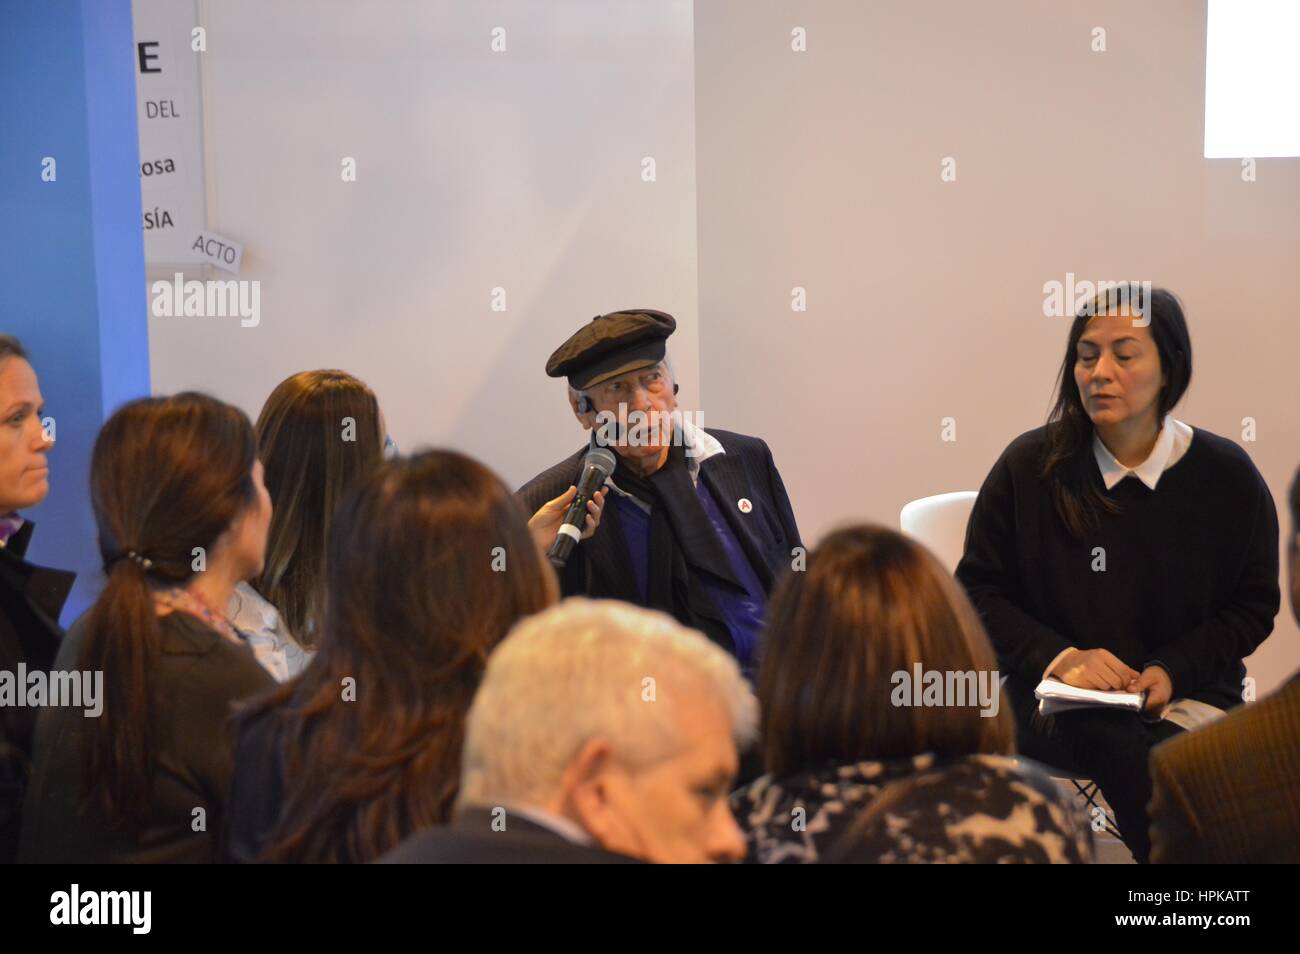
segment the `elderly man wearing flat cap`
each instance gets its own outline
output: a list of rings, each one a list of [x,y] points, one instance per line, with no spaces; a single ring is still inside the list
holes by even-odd
[[[615,599],[668,612],[683,624],[698,629],[733,654],[747,674],[752,669],[770,590],[801,544],[791,504],[767,444],[759,438],[695,425],[677,410],[677,387],[666,357],[666,342],[677,326],[672,316],[656,310],[632,309],[595,317],[560,346],[546,363],[548,376],[568,378],[571,411],[592,434],[591,444],[605,444],[616,452],[617,467],[607,481],[603,513],[594,532],[577,547],[560,573],[562,594]],[[590,446],[585,446],[525,484],[518,492],[531,514],[561,498],[566,504]]]

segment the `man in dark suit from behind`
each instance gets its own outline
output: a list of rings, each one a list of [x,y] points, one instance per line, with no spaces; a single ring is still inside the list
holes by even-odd
[[[1300,863],[1300,672],[1268,697],[1241,707],[1203,729],[1184,734],[1152,749],[1153,796],[1149,808],[1153,863]],[[1300,470],[1290,488],[1291,531],[1288,560],[1292,609],[1300,621]]]
[[[592,433],[592,442],[614,450],[618,466],[609,478],[600,526],[575,549],[559,574],[562,594],[616,599],[667,612],[684,625],[700,631],[735,656],[746,673],[753,667],[769,594],[780,573],[790,566],[801,543],[792,507],[768,446],[759,438],[703,427],[701,417],[680,411],[665,342],[677,326],[671,314],[647,309],[630,309],[594,317],[561,345],[547,361],[547,375],[568,379],[570,407],[581,424]],[[567,494],[581,472],[587,445],[523,485],[518,492],[530,513],[568,503]]]
[[[664,863],[731,862],[742,859],[746,846],[727,801],[738,769],[737,745],[746,745],[756,732],[757,704],[733,659],[698,633],[683,628],[667,615],[616,602],[572,598],[519,624],[492,654],[467,718],[460,791],[452,823],[413,836],[381,860],[390,863],[614,863],[640,861]]]

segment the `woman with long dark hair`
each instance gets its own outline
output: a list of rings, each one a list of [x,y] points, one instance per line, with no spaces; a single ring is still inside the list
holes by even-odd
[[[82,707],[46,706],[38,718],[34,767],[25,805],[20,859],[41,862],[160,862],[213,860],[233,766],[228,722],[233,702],[274,685],[223,612],[235,585],[261,571],[271,507],[255,454],[252,426],[242,411],[202,394],[185,393],[169,398],[146,398],[127,403],[110,417],[98,434],[91,461],[91,493],[107,584],[94,604],[71,628],[58,653],[54,668],[92,680],[102,673],[99,713]]]
[[[458,787],[464,719],[489,653],[517,620],[551,605],[559,595],[556,579],[530,532],[523,507],[491,470],[462,454],[430,450],[410,458],[386,461],[359,481],[343,501],[333,521],[327,553],[325,615],[317,654],[303,673],[243,711],[226,854],[233,861],[364,862],[378,857],[414,832],[446,821]]]
[[[350,488],[396,452],[374,391],[347,371],[324,369],[299,372],[282,381],[267,399],[256,422],[258,456],[265,468],[265,482],[275,504],[268,539],[264,570],[255,579],[237,586],[229,610],[232,621],[244,633],[260,662],[282,683],[303,671],[314,653],[323,627],[326,580],[326,550],[332,522],[339,504]],[[543,505],[528,523],[543,551],[552,543],[577,488]],[[605,492],[603,488],[588,505],[584,540],[598,527]]]
[[[264,569],[255,579],[237,586],[229,610],[234,624],[246,634],[259,661],[282,683],[302,671],[309,662],[323,625],[326,543],[334,513],[348,489],[382,462],[388,441],[375,392],[354,376],[336,369],[298,372],[281,382],[267,398],[256,423],[258,455],[265,469],[265,483],[276,506],[270,525]]]
[[[1132,284],[1099,294],[1084,306],[1070,327],[1049,423],[1016,438],[992,467],[969,520],[965,552],[956,572],[982,616],[998,653],[1017,716],[1021,752],[1050,762],[1063,760],[1098,783],[1135,858],[1146,862],[1149,849],[1146,808],[1152,790],[1146,762],[1151,745],[1241,702],[1246,657],[1269,635],[1279,606],[1277,515],[1269,490],[1247,453],[1231,441],[1177,420],[1171,413],[1186,391],[1193,371],[1191,345],[1182,306],[1167,290]],[[1049,676],[1076,687],[1146,693],[1144,713],[1092,707],[1039,719],[1033,690]]]

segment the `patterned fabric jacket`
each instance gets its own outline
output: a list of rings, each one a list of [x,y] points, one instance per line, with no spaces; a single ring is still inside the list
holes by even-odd
[[[938,862],[961,863],[1024,862],[1078,863],[1092,861],[1091,834],[1081,809],[1034,763],[1004,756],[976,755],[941,762],[928,753],[906,760],[838,765],[777,780],[766,774],[732,794],[732,808],[746,838],[750,863],[883,862]],[[854,825],[869,811],[871,817],[846,839]]]

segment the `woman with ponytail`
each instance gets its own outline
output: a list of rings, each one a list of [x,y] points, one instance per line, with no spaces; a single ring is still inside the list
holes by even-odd
[[[45,707],[38,720],[34,769],[25,807],[20,860],[42,862],[203,862],[213,860],[234,763],[228,721],[234,701],[262,692],[274,683],[224,614],[234,587],[261,572],[271,506],[256,456],[252,425],[240,410],[205,395],[186,393],[169,398],[144,398],[125,405],[109,418],[96,440],[91,463],[91,491],[107,585],[91,609],[72,626],[55,662],[55,670],[80,671],[84,681],[102,678],[101,711],[71,707]]]

